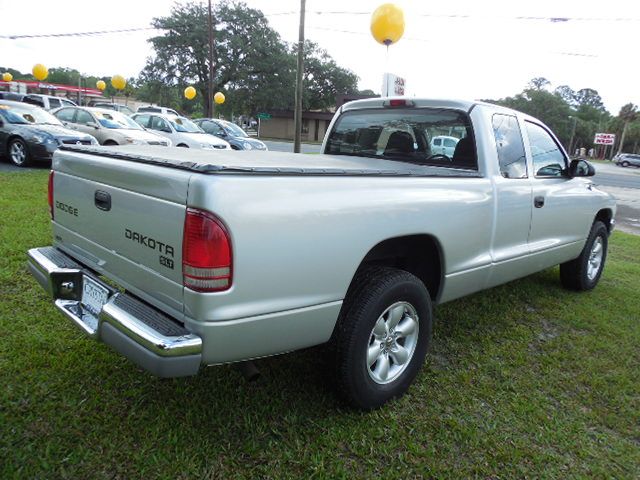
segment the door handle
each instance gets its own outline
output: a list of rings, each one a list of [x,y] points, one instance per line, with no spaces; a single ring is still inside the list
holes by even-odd
[[[100,190],[96,190],[94,198],[95,206],[99,209],[105,211],[109,211],[111,208],[111,197],[109,193]]]
[[[535,208],[541,208],[544,206],[545,200],[544,196],[535,196],[534,199],[534,204]]]

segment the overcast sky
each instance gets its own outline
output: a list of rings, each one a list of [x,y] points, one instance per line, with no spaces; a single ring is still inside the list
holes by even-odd
[[[552,81],[552,88],[566,83],[576,90],[588,87],[598,90],[609,110],[615,115],[625,102],[640,104],[637,52],[640,23],[640,3],[634,0],[582,1],[538,0],[534,2],[461,0],[441,2],[399,0],[395,3],[404,9],[406,24],[405,36],[388,50],[374,41],[369,32],[370,14],[383,0],[307,0],[306,36],[326,49],[340,65],[352,69],[360,78],[360,88],[380,91],[384,70],[406,77],[408,95],[472,99],[499,98],[519,93],[531,77],[542,76]],[[143,27],[154,17],[168,15],[175,0],[109,0],[105,2],[62,0],[20,3],[14,0],[0,0],[0,35],[76,32]],[[75,68],[86,74],[136,76],[144,65],[146,57],[153,54],[146,39],[158,32],[145,32],[79,38],[0,40],[0,65],[13,67],[27,73],[35,63]],[[262,10],[285,41],[297,41],[299,0],[245,0],[249,5]],[[570,18],[566,22],[516,17]]]

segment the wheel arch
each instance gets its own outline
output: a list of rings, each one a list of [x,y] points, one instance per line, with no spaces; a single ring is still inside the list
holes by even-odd
[[[596,215],[594,221],[600,221],[604,223],[609,233],[611,233],[613,226],[613,211],[609,208],[604,208],[599,210]]]
[[[26,148],[28,153],[30,154],[30,147],[28,142],[19,134],[14,133],[9,136],[6,140],[5,146],[5,150],[4,154],[9,155],[9,148],[12,142],[17,139],[22,141],[24,144]]]
[[[383,266],[401,269],[413,274],[423,282],[429,292],[432,302],[437,303],[440,297],[444,282],[445,261],[442,247],[440,241],[434,236],[427,234],[415,234],[406,236],[394,237],[381,241],[369,250],[360,263],[350,282],[349,291],[354,287],[354,281],[357,277],[359,272],[365,267],[376,266]]]

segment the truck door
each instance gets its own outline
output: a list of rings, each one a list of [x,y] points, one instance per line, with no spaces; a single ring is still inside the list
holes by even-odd
[[[532,208],[532,190],[531,181],[527,167],[523,138],[518,120],[515,115],[501,114],[493,114],[492,123],[497,150],[500,175],[495,177],[494,185],[496,198],[495,217],[495,228],[491,253],[493,266],[488,286],[493,286],[521,276],[529,251],[528,240]]]
[[[545,127],[531,121],[525,121],[532,167],[533,205],[529,242],[530,253],[545,252],[554,249],[562,252],[562,248],[585,239],[592,221],[590,209],[586,207],[589,192],[586,181],[579,178],[568,179],[565,172],[568,166],[567,158],[555,139]],[[553,255],[545,253],[544,257],[552,260]],[[559,258],[554,264],[568,259]]]

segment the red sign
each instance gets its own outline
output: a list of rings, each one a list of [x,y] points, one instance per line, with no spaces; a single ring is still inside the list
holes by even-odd
[[[605,145],[612,145],[615,143],[615,139],[616,135],[615,134],[603,133],[596,133],[595,136],[594,140],[594,144]]]
[[[19,83],[23,84],[28,88],[39,88],[75,93],[80,92],[85,95],[102,96],[102,92],[97,89],[67,85],[35,81],[23,81],[5,82],[0,79],[0,86],[7,86],[13,83]]]

